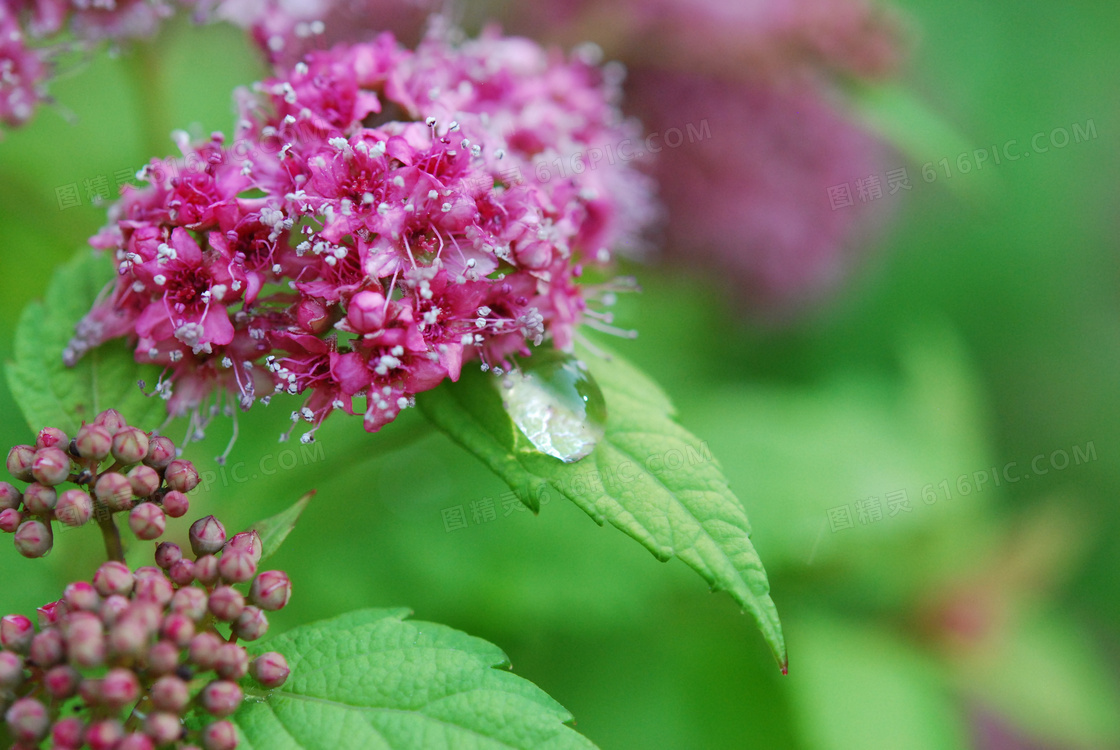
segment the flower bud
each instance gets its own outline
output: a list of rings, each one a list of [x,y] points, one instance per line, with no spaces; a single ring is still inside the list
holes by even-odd
[[[178,545],[170,542],[164,542],[159,544],[156,548],[154,559],[158,567],[164,570],[169,570],[176,563],[183,559],[182,550]]]
[[[115,436],[117,432],[127,427],[127,423],[121,414],[116,409],[107,409],[96,416],[93,423],[104,427],[110,434]]]
[[[185,615],[196,623],[201,621],[206,614],[208,603],[208,597],[205,591],[196,587],[186,587],[175,592],[170,605],[170,612]]]
[[[235,750],[238,745],[238,740],[235,728],[231,722],[224,720],[210,723],[202,732],[202,742],[205,750]]]
[[[195,565],[193,561],[187,559],[183,559],[174,563],[169,569],[168,574],[173,583],[180,587],[188,587],[195,579]]]
[[[347,313],[347,319],[353,329],[359,333],[370,333],[381,329],[385,321],[386,301],[383,295],[377,292],[369,290],[363,290],[352,296],[349,303]]]
[[[227,583],[242,583],[251,580],[256,573],[257,567],[250,553],[237,550],[231,550],[227,548],[219,562],[219,573],[223,581]]]
[[[48,515],[57,507],[57,493],[54,488],[36,482],[30,484],[25,488],[23,501],[25,509],[29,514],[38,515]]]
[[[162,503],[165,513],[172,518],[177,518],[181,517],[187,513],[189,509],[189,500],[186,495],[181,492],[172,490],[166,493],[163,497]]]
[[[219,651],[225,643],[219,636],[212,632],[207,631],[198,634],[191,641],[189,648],[189,660],[201,670],[212,670],[216,664]]]
[[[250,605],[245,607],[232,626],[233,633],[242,640],[249,641],[255,641],[267,633],[269,624],[266,614],[258,607]]]
[[[76,749],[82,746],[82,738],[85,728],[84,724],[81,719],[72,716],[56,721],[51,729],[51,739],[54,747],[60,750]]]
[[[152,676],[168,675],[172,673],[178,668],[181,650],[172,643],[165,641],[160,641],[153,645],[149,651],[146,658],[147,672]]]
[[[19,525],[24,521],[24,515],[17,510],[9,508],[0,511],[0,531],[7,533],[13,533],[18,529]]]
[[[64,700],[77,694],[82,675],[69,665],[61,665],[51,669],[44,675],[44,684],[48,692],[57,700]]]
[[[296,316],[297,324],[306,331],[316,334],[322,333],[330,327],[332,321],[328,307],[318,300],[311,298],[306,298],[297,305]]]
[[[65,636],[67,657],[71,665],[79,669],[92,669],[100,666],[104,661],[106,654],[106,642],[102,623],[96,615],[84,612],[76,612],[68,615]]]
[[[274,689],[284,684],[290,674],[290,669],[285,657],[277,652],[267,652],[254,659],[250,668],[250,672],[254,679],[267,689]]]
[[[187,683],[176,676],[168,675],[158,679],[152,686],[149,694],[155,710],[178,714],[185,709],[191,699]]]
[[[66,481],[70,474],[71,464],[69,456],[61,449],[54,447],[40,448],[35,454],[32,466],[32,473],[36,481],[48,486],[58,485]]]
[[[34,627],[29,619],[21,615],[8,615],[0,619],[0,645],[10,651],[22,654],[26,654],[30,646],[34,633]]]
[[[38,434],[35,446],[39,449],[51,447],[55,447],[64,450],[68,447],[69,437],[62,430],[52,427],[44,427]]]
[[[219,676],[227,680],[236,681],[241,679],[248,673],[249,663],[249,655],[242,646],[232,643],[226,643],[220,649],[216,660],[215,669]]]
[[[147,456],[149,446],[148,435],[137,427],[126,427],[117,432],[113,438],[111,453],[116,460],[125,466],[137,463]]]
[[[101,606],[100,613],[103,623],[106,627],[110,627],[116,623],[124,613],[130,609],[131,603],[129,599],[124,596],[117,594],[113,594],[105,599]]]
[[[134,467],[126,474],[131,486],[134,496],[141,498],[146,498],[154,494],[159,488],[161,484],[161,477],[155,469],[141,464]]]
[[[262,543],[259,534],[254,530],[245,532],[241,532],[230,538],[225,547],[225,553],[234,550],[249,553],[255,565],[259,565],[262,557],[263,551]]]
[[[152,436],[149,440],[149,445],[148,452],[143,461],[144,464],[158,470],[166,468],[175,457],[176,450],[174,444],[169,438],[162,436]]]
[[[241,689],[236,683],[225,680],[218,680],[208,684],[199,694],[199,704],[209,713],[221,719],[235,712],[242,702],[243,696]]]
[[[166,526],[166,520],[163,510],[155,504],[150,502],[144,502],[132,509],[129,516],[129,527],[139,540],[153,540],[159,538],[164,533]]]
[[[133,733],[126,736],[115,746],[114,750],[153,750],[156,746],[154,740],[146,734],[137,733]]]
[[[13,691],[21,685],[23,681],[24,662],[20,656],[13,652],[0,650],[0,694]]]
[[[91,750],[115,750],[116,746],[123,738],[125,733],[121,722],[115,719],[108,719],[92,723],[87,727],[84,738]]]
[[[37,616],[39,628],[43,629],[57,624],[65,609],[60,602],[52,602],[43,605],[37,608]]]
[[[44,706],[36,700],[31,698],[24,698],[14,702],[6,713],[5,717],[11,736],[19,742],[34,745],[46,737],[50,723],[48,712]]]
[[[22,481],[33,481],[32,467],[34,462],[36,449],[32,446],[26,445],[16,445],[11,448],[7,457],[6,467],[10,474],[15,478]]]
[[[16,529],[14,540],[16,548],[23,556],[30,558],[40,558],[49,553],[53,545],[53,539],[49,526],[37,520],[29,520],[24,522]]]
[[[134,703],[140,698],[141,686],[133,670],[122,668],[116,668],[110,670],[101,681],[101,698],[104,705],[114,710],[119,710],[130,704]]]
[[[131,593],[134,587],[134,578],[132,573],[124,563],[116,561],[109,561],[100,566],[94,576],[93,581],[94,588],[103,596],[107,597],[116,594],[126,596]]]
[[[237,619],[242,612],[245,606],[244,596],[235,589],[229,586],[222,586],[217,588],[210,594],[208,607],[211,614],[218,619],[225,622],[231,622]]]
[[[164,477],[170,489],[185,493],[194,489],[199,484],[199,475],[197,470],[191,462],[179,459],[171,461],[165,471]]]
[[[0,511],[8,509],[18,509],[22,501],[22,493],[13,485],[7,482],[0,482]]]
[[[93,585],[83,580],[69,584],[65,589],[63,599],[70,611],[80,611],[97,612],[101,605],[101,598]]]
[[[157,578],[153,577],[138,578],[135,585],[135,592],[134,596],[137,601],[148,601],[163,607],[173,598],[174,590],[172,583],[162,575]]]
[[[250,592],[250,597],[255,604],[262,609],[272,611],[281,609],[288,604],[291,593],[291,583],[287,574],[281,571],[265,571],[254,580]]]
[[[109,649],[117,658],[138,658],[142,657],[150,642],[149,632],[142,621],[134,617],[130,617],[130,611],[122,614],[114,623],[109,631],[108,640]]]
[[[226,532],[223,525],[212,515],[197,520],[190,528],[189,537],[191,546],[196,556],[212,555],[221,550],[226,540]]]
[[[62,635],[57,629],[51,628],[36,634],[32,640],[30,648],[30,661],[42,669],[48,669],[62,662],[65,656],[65,652]]]
[[[160,746],[169,744],[180,738],[183,730],[180,719],[177,715],[164,712],[153,712],[146,717],[144,723],[144,732],[155,744]]]
[[[111,450],[113,438],[109,431],[100,424],[83,425],[79,430],[74,442],[74,446],[79,456],[83,458],[90,459],[100,462],[108,456]]]
[[[59,496],[55,508],[55,517],[62,523],[68,526],[75,527],[81,526],[88,522],[92,516],[93,510],[93,501],[88,493],[80,489],[74,488],[65,491]]]
[[[172,613],[165,617],[160,628],[160,634],[163,639],[173,643],[180,647],[187,647],[195,634],[195,625],[193,620],[184,614]]]
[[[108,472],[99,477],[94,487],[94,495],[112,511],[122,511],[129,510],[134,506],[131,483],[124,475],[114,472]]]
[[[201,583],[207,586],[211,586],[217,583],[219,579],[219,562],[217,558],[212,555],[205,555],[196,559],[194,571],[197,580]]]

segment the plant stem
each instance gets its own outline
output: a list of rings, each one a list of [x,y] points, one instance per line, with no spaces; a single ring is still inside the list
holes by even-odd
[[[113,561],[124,562],[125,560],[120,534],[111,514],[106,514],[104,518],[98,517],[98,523],[101,529],[106,549],[106,553],[109,560]]]

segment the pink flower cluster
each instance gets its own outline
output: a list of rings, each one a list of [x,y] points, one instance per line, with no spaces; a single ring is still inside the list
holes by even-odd
[[[146,170],[147,187],[126,192],[93,245],[114,252],[119,274],[114,285],[83,321],[64,356],[72,364],[88,349],[117,336],[134,340],[136,359],[166,367],[158,387],[174,416],[194,411],[214,392],[236,393],[243,408],[276,392],[311,394],[295,417],[316,426],[334,410],[363,415],[366,429],[374,432],[411,404],[414,395],[458,376],[465,360],[481,359],[484,368],[508,368],[511,354],[527,355],[548,336],[560,348],[570,347],[576,325],[605,317],[587,304],[606,289],[576,286],[585,265],[609,262],[613,250],[634,242],[651,211],[648,180],[623,164],[540,182],[531,163],[620,141],[634,133],[616,109],[617,81],[586,60],[548,53],[531,41],[488,34],[466,41],[438,31],[410,52],[386,33],[372,42],[317,52],[244,95],[234,144],[217,134],[199,146],[183,144],[184,160],[177,176],[153,167]]]

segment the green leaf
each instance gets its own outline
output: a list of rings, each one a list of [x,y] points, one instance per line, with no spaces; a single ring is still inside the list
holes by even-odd
[[[249,699],[233,718],[243,738],[241,748],[346,750],[471,748],[477,750],[512,748],[559,750],[595,748],[592,743],[564,724],[573,718],[564,708],[531,683],[506,671],[510,661],[498,647],[446,626],[403,619],[410,613],[404,609],[356,611],[328,621],[302,626],[253,648],[254,652],[277,651],[285,656],[293,672],[284,686],[254,701],[253,690],[246,685]]]
[[[48,288],[45,300],[28,305],[23,312],[15,334],[14,360],[7,365],[8,384],[32,430],[53,425],[73,435],[84,421],[88,421],[105,408],[116,408],[131,423],[146,427],[155,426],[166,418],[166,407],[162,399],[145,397],[137,384],[141,379],[153,384],[159,369],[137,365],[128,346],[122,341],[113,341],[91,351],[72,369],[62,364],[62,352],[74,333],[74,326],[91,308],[114,272],[109,258],[95,256],[88,249],[57,270]]]
[[[730,490],[719,465],[703,442],[673,421],[674,410],[666,395],[644,374],[614,354],[605,359],[581,350],[580,354],[604,394],[608,416],[605,435],[590,455],[574,464],[523,449],[518,431],[503,409],[494,378],[472,369],[465,370],[460,380],[421,395],[417,403],[430,420],[485,463],[536,512],[544,492],[555,492],[571,500],[601,525],[607,521],[644,545],[661,561],[676,556],[699,573],[716,590],[725,590],[752,615],[782,668],[786,668],[786,649],[777,611],[769,595],[769,584],[761,561],[750,540],[750,525],[741,503]]]
[[[256,531],[261,540],[262,553],[261,562],[267,559],[277,552],[292,530],[314,495],[316,491],[312,490],[287,509],[273,516],[253,524],[249,531]]]

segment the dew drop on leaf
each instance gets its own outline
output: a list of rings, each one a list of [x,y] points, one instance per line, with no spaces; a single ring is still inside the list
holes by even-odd
[[[533,356],[520,362],[520,369],[503,375],[500,389],[504,407],[517,427],[539,452],[553,456],[568,463],[580,460],[589,454],[605,433],[606,405],[600,389],[583,364],[573,356],[552,350],[537,350]]]

